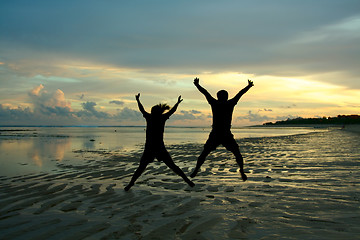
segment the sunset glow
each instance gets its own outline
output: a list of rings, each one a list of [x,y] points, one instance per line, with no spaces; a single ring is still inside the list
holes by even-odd
[[[0,39],[0,125],[34,125],[38,124],[57,125],[143,125],[144,121],[139,113],[134,95],[141,92],[141,100],[147,109],[161,101],[173,105],[180,94],[185,99],[169,124],[175,125],[206,126],[211,125],[210,109],[205,99],[193,85],[193,78],[200,77],[200,84],[214,96],[218,90],[226,89],[232,97],[247,84],[247,79],[254,80],[255,87],[244,96],[236,107],[233,118],[233,126],[252,125],[295,117],[335,116],[339,114],[359,114],[360,85],[358,64],[360,15],[358,1],[344,1],[340,11],[336,1],[317,2],[289,3],[282,4],[265,1],[257,3],[232,1],[228,4],[214,2],[205,10],[206,1],[191,3],[172,3],[168,2],[140,4],[119,2],[111,5],[95,2],[85,6],[79,2],[73,3],[72,10],[66,11],[60,2],[52,5],[44,1],[32,1],[32,8],[25,0],[15,3],[8,1],[0,3],[0,20],[5,23]],[[277,11],[271,12],[266,10],[270,6]]]

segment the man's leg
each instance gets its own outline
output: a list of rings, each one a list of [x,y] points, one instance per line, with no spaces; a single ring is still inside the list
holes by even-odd
[[[205,161],[206,157],[210,154],[210,152],[216,149],[219,144],[220,144],[221,140],[218,135],[219,134],[216,134],[212,131],[209,135],[209,137],[204,146],[204,148],[202,152],[198,158],[196,166],[193,172],[190,176],[190,177],[194,178],[197,174],[200,169],[200,168]]]
[[[235,155],[236,161],[240,168],[240,173],[243,180],[244,181],[248,180],[247,179],[247,177],[245,173],[244,174],[244,169],[243,164],[244,166],[243,159],[243,158],[240,152],[239,147],[232,135],[231,134],[231,139],[229,138],[224,145],[226,149],[230,151]]]
[[[212,150],[212,149],[207,146],[207,144],[206,143],[202,152],[198,158],[197,163],[195,169],[194,169],[192,174],[189,176],[193,178],[196,176],[202,165],[205,161],[206,158]]]
[[[183,179],[189,186],[194,187],[195,184],[190,180],[187,177],[184,173],[173,161],[170,155],[167,151],[168,150],[164,150],[158,157],[159,160],[162,161],[171,169],[178,175],[182,177]]]
[[[154,157],[149,155],[144,152],[144,153],[140,161],[140,165],[139,166],[133,175],[131,180],[129,184],[123,189],[126,191],[127,191],[134,185],[136,180],[139,178],[146,168],[149,163],[153,161]]]

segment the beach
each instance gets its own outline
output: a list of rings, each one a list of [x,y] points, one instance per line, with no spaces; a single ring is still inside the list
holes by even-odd
[[[237,138],[245,163],[245,171],[248,177],[246,182],[242,182],[235,159],[225,148],[220,147],[208,157],[198,175],[193,180],[196,186],[191,188],[161,162],[154,160],[128,193],[123,190],[137,167],[142,153],[142,145],[137,145],[135,140],[131,146],[115,149],[116,141],[111,144],[106,144],[105,139],[101,139],[103,147],[91,148],[90,144],[100,144],[95,135],[90,137],[82,144],[69,145],[68,141],[77,141],[75,137],[68,138],[60,134],[65,152],[57,151],[56,155],[51,155],[48,170],[42,162],[42,172],[31,171],[13,172],[7,175],[2,173],[0,187],[0,239],[360,239],[360,208],[360,133],[335,129],[323,129],[288,135]],[[206,132],[195,141],[168,141],[167,148],[175,163],[189,176],[196,163],[196,159],[202,149]],[[26,168],[35,163],[37,158],[31,155],[32,163],[25,160],[16,160],[19,167]],[[3,144],[12,143],[16,146],[18,140],[11,137],[1,139]],[[0,159],[7,164],[12,156],[3,154]],[[45,151],[38,153],[38,160],[43,156],[51,154]],[[28,138],[33,132],[24,133]],[[50,152],[55,152],[55,148],[50,148]],[[48,143],[50,138],[44,139]]]

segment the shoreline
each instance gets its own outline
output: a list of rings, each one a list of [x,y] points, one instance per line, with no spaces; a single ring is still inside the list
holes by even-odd
[[[337,124],[283,124],[284,125],[280,124],[276,125],[261,125],[247,126],[250,128],[275,128],[273,129],[280,128],[304,128],[323,129],[339,129],[347,131],[356,133],[360,133],[360,124],[347,124],[343,125]]]
[[[250,127],[269,128],[297,128],[295,127],[304,128],[340,128],[344,125],[330,124],[274,124],[272,125],[259,125],[247,126]]]
[[[344,126],[343,130],[356,133],[360,133],[360,125],[358,124],[355,124],[351,125],[344,125]]]

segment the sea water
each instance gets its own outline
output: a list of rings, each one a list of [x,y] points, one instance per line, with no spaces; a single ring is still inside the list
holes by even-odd
[[[81,153],[90,152],[124,153],[142,149],[145,141],[145,127],[0,127],[0,176],[12,176],[24,174],[43,172],[47,173],[56,169],[59,162],[73,162],[85,160],[86,156],[82,156]],[[317,129],[305,127],[268,128],[262,127],[246,127],[242,128],[232,128],[235,139],[267,137],[309,133],[315,131],[322,131],[327,129]],[[166,145],[193,143],[205,143],[211,129],[198,127],[167,127],[165,130],[164,140]],[[95,158],[100,156],[91,156]]]

